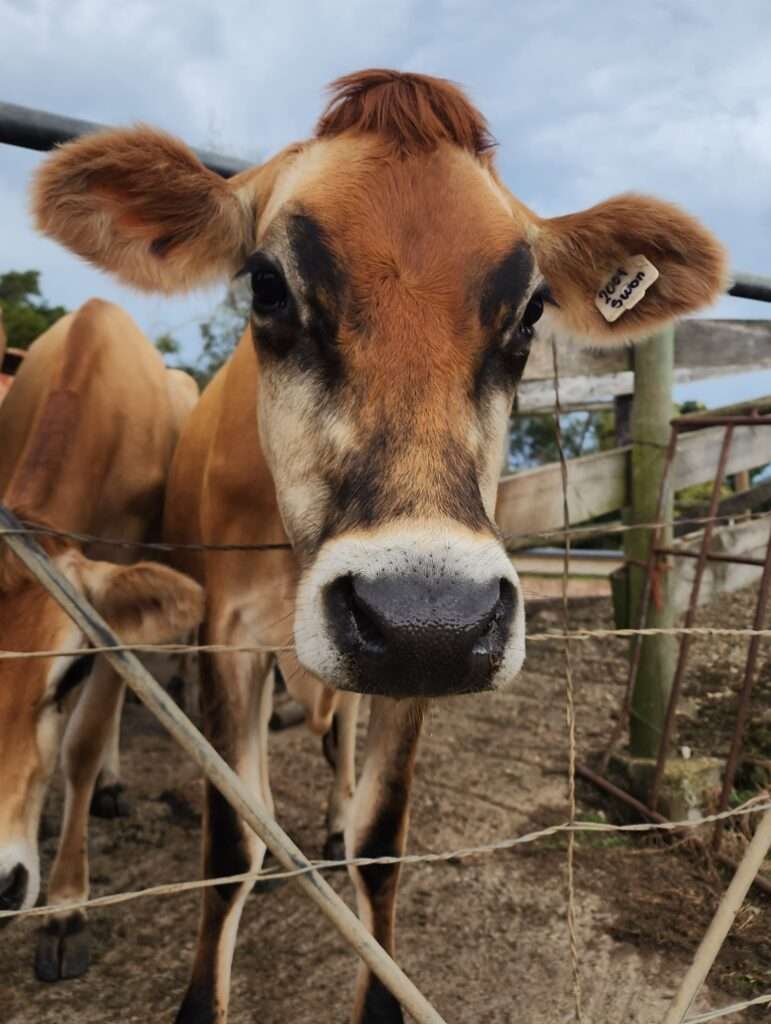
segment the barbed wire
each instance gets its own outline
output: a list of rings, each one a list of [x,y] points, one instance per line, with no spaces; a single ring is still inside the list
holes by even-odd
[[[190,653],[229,654],[245,653],[249,654],[290,652],[296,649],[294,644],[278,645],[245,644],[241,645],[220,644],[143,643],[131,643],[88,647],[26,651],[0,649],[0,660],[19,660],[77,656],[125,651],[161,654],[183,654]],[[705,638],[712,637],[725,637],[748,638],[755,636],[771,639],[771,628],[762,629],[721,627],[645,627],[612,629],[608,628],[586,629],[581,628],[568,632],[552,631],[528,634],[525,638],[527,642],[587,641],[597,639],[666,636],[694,635]]]
[[[141,898],[162,896],[248,881],[289,879],[316,870],[325,871],[354,866],[397,864],[427,864],[454,861],[505,850],[563,833],[567,834],[568,906],[568,926],[576,1022],[580,1023],[582,1014],[576,929],[573,855],[575,837],[578,832],[643,832],[694,829],[718,821],[771,809],[765,793],[742,806],[692,821],[670,822],[650,822],[625,825],[577,821],[575,798],[575,712],[572,689],[571,641],[642,636],[681,636],[687,634],[708,637],[771,637],[771,629],[749,629],[721,627],[685,627],[626,629],[570,629],[567,614],[567,583],[571,554],[571,540],[625,534],[633,530],[654,531],[666,526],[703,526],[709,523],[761,520],[771,520],[771,513],[746,511],[726,512],[712,516],[684,517],[640,524],[610,523],[571,527],[569,518],[567,464],[557,432],[565,525],[557,529],[505,535],[502,539],[510,553],[539,541],[556,540],[564,541],[563,588],[564,630],[529,634],[528,642],[563,642],[566,652],[566,709],[569,739],[569,820],[519,836],[457,850],[397,857],[357,858],[318,861],[291,871],[265,871],[172,883],[78,901],[32,908],[24,911],[0,911],[0,919],[12,917],[23,918],[120,904]],[[19,529],[0,528],[0,535],[44,535],[74,542],[164,553],[176,551],[205,552],[259,552],[292,550],[288,542],[260,543],[176,543],[164,541],[132,541],[60,530],[40,524],[26,523]],[[165,644],[124,644],[57,651],[0,651],[1,660],[73,656],[129,650],[147,653],[277,653],[294,649],[293,645]],[[771,996],[764,996],[688,1018],[685,1024],[702,1024],[751,1007],[771,1002]],[[555,350],[555,413],[558,425],[560,410]]]
[[[462,860],[510,849],[564,833],[631,833],[691,831],[718,821],[761,813],[771,809],[770,794],[763,791],[738,807],[696,819],[685,819],[676,821],[635,823],[616,825],[608,823],[576,820],[572,822],[566,821],[529,832],[522,835],[447,851],[368,858],[351,858],[311,861],[308,866],[284,871],[270,869],[218,877],[162,884],[140,889],[81,900],[41,906],[18,911],[0,910],[0,919],[35,917],[57,912],[93,909],[134,901],[144,897],[172,895],[228,884],[238,884],[248,881],[270,881],[290,879],[314,871],[332,871],[344,868],[377,865],[405,865],[430,864]]]
[[[571,551],[571,538],[567,532],[565,538],[561,585],[562,610],[564,627],[565,711],[568,740],[568,799],[569,821],[572,825],[576,819],[576,720],[574,694],[572,653],[569,639],[570,627],[568,592]],[[569,831],[566,855],[567,891],[567,924],[571,965],[574,1018],[576,1024],[582,1024],[582,996],[579,960],[574,876],[575,870],[575,832]],[[564,529],[568,530],[570,524],[568,474],[568,463],[562,441],[558,356],[556,342],[552,339],[552,355],[554,376],[555,408],[554,418],[555,436],[559,458]]]
[[[596,537],[619,535],[634,531],[646,530],[653,531],[667,526],[702,525],[710,523],[771,519],[771,512],[740,511],[707,516],[674,518],[653,522],[630,524],[612,523],[583,526],[559,527],[542,531],[504,534],[502,540],[511,554],[535,541],[564,538],[584,540]],[[64,540],[71,540],[83,544],[98,544],[112,547],[163,552],[183,551],[200,552],[206,551],[237,552],[291,550],[292,546],[289,542],[249,543],[229,543],[203,542],[189,543],[166,541],[127,540],[80,532],[60,530],[53,527],[29,523],[19,529],[9,528],[0,528],[0,536],[49,536]]]
[[[246,644],[240,645],[220,644],[148,643],[131,643],[88,647],[26,651],[0,649],[0,660],[18,660],[69,657],[125,651],[160,654],[185,654],[190,653],[229,654],[245,653],[249,654],[290,652],[296,649],[294,644],[279,645]],[[748,638],[755,636],[771,639],[771,628],[760,629],[721,627],[647,627],[639,629],[627,628],[612,629],[608,628],[586,629],[581,628],[568,632],[552,631],[528,634],[525,638],[527,642],[587,641],[595,639],[665,636],[693,635],[705,638],[712,637],[725,637]]]
[[[79,543],[91,543],[114,547],[156,551],[168,553],[176,550],[191,551],[229,551],[234,552],[257,551],[291,550],[291,545],[287,542],[263,543],[257,544],[183,543],[160,541],[137,541],[105,537],[93,534],[61,530],[40,524],[28,524],[19,529],[11,528],[0,528],[0,536],[8,535],[17,536],[48,536],[64,540],[73,540]]]

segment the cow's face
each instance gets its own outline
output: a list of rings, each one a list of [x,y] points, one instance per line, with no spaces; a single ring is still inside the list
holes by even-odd
[[[374,71],[343,81],[312,142],[289,148],[269,163],[226,184],[204,170],[181,144],[147,130],[111,133],[72,144],[50,160],[37,181],[36,206],[41,226],[80,253],[137,285],[172,292],[227,272],[249,274],[254,295],[252,329],[259,367],[258,423],[284,522],[302,566],[295,626],[298,654],[305,667],[335,686],[393,695],[434,695],[496,688],[514,677],[524,658],[524,617],[520,586],[492,523],[510,402],[534,332],[546,323],[599,345],[631,340],[714,297],[723,280],[723,252],[707,232],[682,212],[656,200],[624,196],[582,213],[543,221],[505,191],[493,171],[482,118],[455,88],[434,79]]]
[[[0,660],[0,911],[25,909],[35,904],[39,891],[38,831],[45,793],[57,760],[66,724],[90,674],[94,658],[91,654]],[[58,545],[51,558],[70,583],[100,611],[126,642],[160,642],[171,640],[197,624],[202,614],[202,594],[197,584],[168,568],[143,562],[129,568],[86,559],[77,550]],[[49,594],[24,571],[14,554],[0,548],[0,620],[3,624],[3,646],[6,650],[68,652],[88,648],[84,635]],[[81,750],[99,741],[97,736],[80,738]]]
[[[258,412],[261,440],[273,474],[282,516],[302,565],[295,629],[299,656],[304,665],[334,685],[385,693],[442,693],[491,688],[516,675],[524,656],[524,614],[519,583],[492,522],[512,395],[547,294],[527,239],[529,225],[480,161],[454,145],[391,162],[380,140],[324,139],[293,156],[257,225],[256,244],[245,265],[253,290],[252,332],[260,366]]]

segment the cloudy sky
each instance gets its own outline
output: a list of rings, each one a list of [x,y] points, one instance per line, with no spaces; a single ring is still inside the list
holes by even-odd
[[[679,202],[708,224],[728,245],[733,268],[771,275],[771,4],[766,0],[649,0],[614,4],[603,0],[365,0],[219,0],[122,0],[0,0],[0,99],[103,123],[151,122],[177,134],[189,142],[251,160],[266,157],[291,140],[308,136],[322,105],[325,85],[339,74],[367,66],[386,66],[446,76],[462,84],[486,115],[500,144],[498,162],[511,189],[540,213],[552,215],[582,208],[621,190],[642,190]],[[26,208],[26,187],[41,155],[0,145],[0,270],[40,268],[46,297],[73,308],[93,294],[123,303],[151,337],[168,330],[183,338],[190,354],[196,349],[197,321],[216,305],[217,291],[177,300],[143,297],[119,286],[32,232]],[[724,298],[712,315],[743,317],[770,315],[761,304]]]

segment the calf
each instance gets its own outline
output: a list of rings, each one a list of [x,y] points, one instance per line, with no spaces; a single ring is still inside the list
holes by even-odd
[[[164,486],[188,384],[178,396],[179,378],[170,379],[157,352],[122,310],[96,299],[59,321],[33,344],[0,411],[0,497],[26,521],[64,531],[132,541],[142,541],[160,522]],[[50,917],[40,932],[35,970],[42,980],[80,975],[88,965],[88,936],[83,913],[66,910],[66,904],[88,897],[87,828],[88,810],[97,775],[111,746],[114,770],[123,687],[119,678],[102,658],[71,655],[0,662],[0,909],[26,909],[35,903],[39,890],[38,830],[45,792],[61,748],[66,787],[64,817],[57,855],[49,878],[48,902],[64,906]],[[127,551],[93,543],[84,552],[77,544],[44,535],[40,539],[57,566],[106,619],[124,642],[165,642],[196,627],[203,611],[201,587],[171,568],[151,563],[115,564]],[[0,544],[0,643],[4,649],[27,651],[68,651],[85,646],[85,636],[5,545]]]
[[[250,329],[197,408],[174,463],[168,523],[172,536],[239,544],[291,541],[292,551],[201,555],[194,570],[208,591],[204,638],[215,643],[295,644],[298,664],[332,691],[372,695],[365,763],[345,837],[350,856],[400,855],[405,847],[410,786],[425,702],[436,697],[493,690],[510,684],[525,659],[525,623],[521,588],[494,524],[496,489],[512,398],[535,332],[559,330],[596,346],[621,345],[715,299],[725,280],[724,252],[708,231],[676,207],[638,195],[621,196],[579,213],[542,219],[506,190],[497,173],[486,121],[453,84],[424,76],[372,69],[340,79],[311,140],[290,146],[261,166],[226,181],[207,171],[185,145],[150,128],[110,131],[66,145],[42,166],[33,191],[39,228],[125,282],[169,294],[239,273],[250,277],[254,299]],[[264,734],[269,701],[260,657],[225,653],[204,659],[204,713],[208,735],[269,806]],[[226,1019],[230,964],[246,885],[207,890],[192,977],[178,1019],[179,1024],[212,1024]],[[209,788],[204,841],[206,872],[223,875],[259,865],[264,849],[215,791]],[[352,870],[361,915],[381,944],[393,952],[397,865]],[[403,1018],[397,1003],[365,966],[360,969],[353,1015],[355,1022],[394,1024]],[[328,711],[339,697],[323,695]]]

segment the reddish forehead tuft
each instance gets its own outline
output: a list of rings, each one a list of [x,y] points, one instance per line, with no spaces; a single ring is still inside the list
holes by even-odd
[[[469,101],[461,89],[447,80],[418,74],[379,69],[370,69],[341,77],[331,84],[331,100],[315,127],[318,138],[335,136],[348,131],[378,135],[396,144],[403,153],[427,152],[436,148],[440,142],[450,142],[478,156],[493,148],[494,143],[485,118]]]

